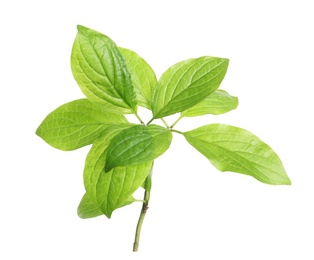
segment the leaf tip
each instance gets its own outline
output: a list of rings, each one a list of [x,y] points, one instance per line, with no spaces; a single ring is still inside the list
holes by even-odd
[[[226,62],[228,65],[230,61],[230,59],[226,58],[222,58],[224,62]]]
[[[85,215],[80,212],[80,209],[77,209],[77,213],[78,217],[82,219],[86,219]]]
[[[40,126],[36,129],[35,134],[40,137],[41,137],[41,126]]]
[[[77,26],[77,30],[80,31],[85,29],[87,28],[83,26],[78,24]]]
[[[112,165],[107,163],[105,166],[105,173],[106,173],[110,172],[113,168],[113,166]]]
[[[284,183],[282,184],[287,185],[291,185],[292,184],[291,181],[288,176],[287,177]]]
[[[281,185],[290,185],[292,184],[290,179],[285,171],[285,169],[283,173],[281,176],[280,182],[279,180],[276,184]]]
[[[235,97],[235,108],[237,108],[239,104],[239,98],[237,97]]]
[[[85,35],[90,31],[94,31],[90,29],[89,28],[82,25],[79,25],[78,23],[77,27],[78,33],[80,33],[84,35]]]
[[[290,178],[285,174],[283,175],[278,179],[279,178],[271,179],[267,180],[269,181],[261,181],[267,184],[276,185],[290,185],[292,184]]]
[[[111,212],[105,213],[103,214],[109,219],[111,219],[112,214],[112,210]]]

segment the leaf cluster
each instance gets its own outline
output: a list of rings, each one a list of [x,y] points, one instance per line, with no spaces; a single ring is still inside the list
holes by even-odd
[[[230,171],[249,175],[264,183],[273,184],[290,184],[290,181],[278,156],[270,147],[249,131],[233,126],[218,124],[210,124],[185,132],[176,131],[173,126],[183,118],[208,114],[219,115],[235,109],[239,100],[225,91],[218,89],[227,71],[229,59],[207,56],[182,61],[168,68],[158,81],[153,70],[142,57],[130,50],[119,47],[106,35],[82,26],[78,26],[78,32],[74,42],[71,57],[71,66],[74,78],[86,98],[66,103],[50,113],[38,127],[36,134],[52,146],[61,150],[67,151],[93,144],[86,158],[84,173],[84,184],[86,192],[82,199],[78,208],[78,215],[82,218],[90,218],[105,214],[109,219],[114,210],[136,201],[132,194],[140,187],[151,188],[144,184],[152,169],[153,161],[165,152],[170,146],[173,132],[182,134],[190,144],[202,154],[220,171]],[[139,106],[152,110],[152,119],[145,124],[137,113]],[[176,122],[170,126],[166,122],[164,117],[180,113]],[[138,125],[129,123],[124,114],[133,114],[140,120]],[[152,124],[155,119],[162,119],[166,127]]]

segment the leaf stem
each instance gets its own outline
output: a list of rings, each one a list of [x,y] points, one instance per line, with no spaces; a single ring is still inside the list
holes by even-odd
[[[147,206],[149,205],[150,193],[152,181],[153,163],[149,174],[145,182],[145,187],[144,200],[139,218],[136,230],[134,243],[133,246],[133,252],[137,252],[138,250],[140,238],[140,235],[143,222],[147,211],[149,207]]]
[[[173,129],[170,130],[173,132],[175,132],[183,135],[184,133],[180,131]]]
[[[135,199],[134,202],[142,202],[142,203],[146,201],[144,200],[139,200]]]
[[[170,127],[171,128],[173,128],[184,116],[183,117],[182,112],[180,116]]]
[[[133,110],[134,115],[135,115],[140,122],[140,123],[144,125],[145,124],[136,111]]]
[[[165,120],[166,119],[162,118],[161,119],[165,126],[169,129],[170,128],[168,124]]]
[[[155,118],[153,118],[145,125],[149,125]]]

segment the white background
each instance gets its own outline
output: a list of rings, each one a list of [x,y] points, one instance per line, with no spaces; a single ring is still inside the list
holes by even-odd
[[[303,0],[293,1],[196,1],[54,1],[2,1],[0,5],[1,38],[0,45],[1,110],[0,219],[0,259],[181,259],[239,259],[243,260],[314,259],[314,222],[313,124],[314,51],[313,28],[314,20],[312,2]],[[131,252],[135,227],[140,209],[140,203],[115,211],[110,221],[104,217],[87,220],[78,219],[75,210],[84,192],[82,174],[87,147],[71,152],[63,152],[53,149],[35,135],[35,130],[47,114],[60,105],[83,96],[72,76],[70,68],[70,54],[78,23],[109,35],[118,45],[137,51],[154,69],[158,77],[171,65],[184,59],[206,55],[230,58],[230,67],[221,88],[239,97],[239,108],[228,114],[216,117],[210,116],[182,120],[175,128],[185,131],[214,121],[242,127],[254,133],[271,146],[280,155],[293,186],[274,186],[263,184],[248,176],[234,173],[220,173],[200,154],[186,143],[181,136],[175,135],[171,148],[155,162],[151,203],[143,227],[139,253]],[[144,113],[143,117],[148,120],[149,115]]]

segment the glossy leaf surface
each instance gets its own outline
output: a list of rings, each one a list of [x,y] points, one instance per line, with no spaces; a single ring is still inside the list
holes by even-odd
[[[210,114],[217,115],[225,113],[237,108],[238,104],[238,98],[230,95],[226,91],[218,89],[200,102],[194,106],[186,110],[181,113],[181,116],[188,117],[192,117],[199,116],[207,114]]]
[[[136,98],[138,105],[151,109],[152,98],[157,82],[156,76],[154,72],[147,62],[141,57],[136,53],[130,50],[123,48],[119,48],[120,51],[124,57],[125,57],[128,69],[131,75],[132,81],[136,94]]]
[[[56,148],[63,150],[73,150],[92,143],[101,133],[104,129],[110,125],[115,124],[127,123],[126,119],[123,115],[113,114],[95,105],[86,99],[80,99],[65,104],[54,110],[46,117],[38,128],[36,134],[45,140],[49,144]]]
[[[291,184],[281,161],[276,153],[266,144],[253,134],[246,130],[231,126],[219,124],[210,124],[185,133],[184,135],[188,142],[206,157],[207,157],[216,168],[221,171],[230,171],[250,175],[262,182],[270,184]]]
[[[151,161],[158,157],[166,151],[169,147],[172,139],[172,135],[170,131],[166,128],[155,125],[143,126],[145,125],[137,125],[130,128],[126,129],[122,131],[113,138],[108,148],[107,161],[105,169],[109,171],[113,168],[118,166],[135,165],[149,161]]]
[[[102,135],[94,143],[86,159],[84,171],[84,183],[86,191],[90,197],[90,198],[101,210],[109,219],[113,211],[118,208],[124,206],[133,202],[132,195],[144,182],[151,169],[152,161],[138,165],[117,167],[105,173],[107,149],[111,140],[124,129],[128,127],[112,126],[104,131]]]
[[[127,69],[125,60],[115,43],[108,37],[98,32],[82,26],[78,26],[78,32],[73,45],[71,57],[71,66],[73,75],[81,89],[88,99],[95,103],[100,104],[115,113],[131,113],[136,107],[135,94],[130,75]]]
[[[154,93],[152,108],[154,118],[159,118],[179,112],[181,112],[197,104],[218,88],[226,73],[229,61],[228,59],[204,56],[199,58],[186,60],[178,63],[168,69],[161,77]]]
[[[87,193],[85,193],[78,207],[77,212],[78,216],[83,219],[98,217],[98,216],[103,215],[103,214],[98,205],[92,202],[92,201]]]

